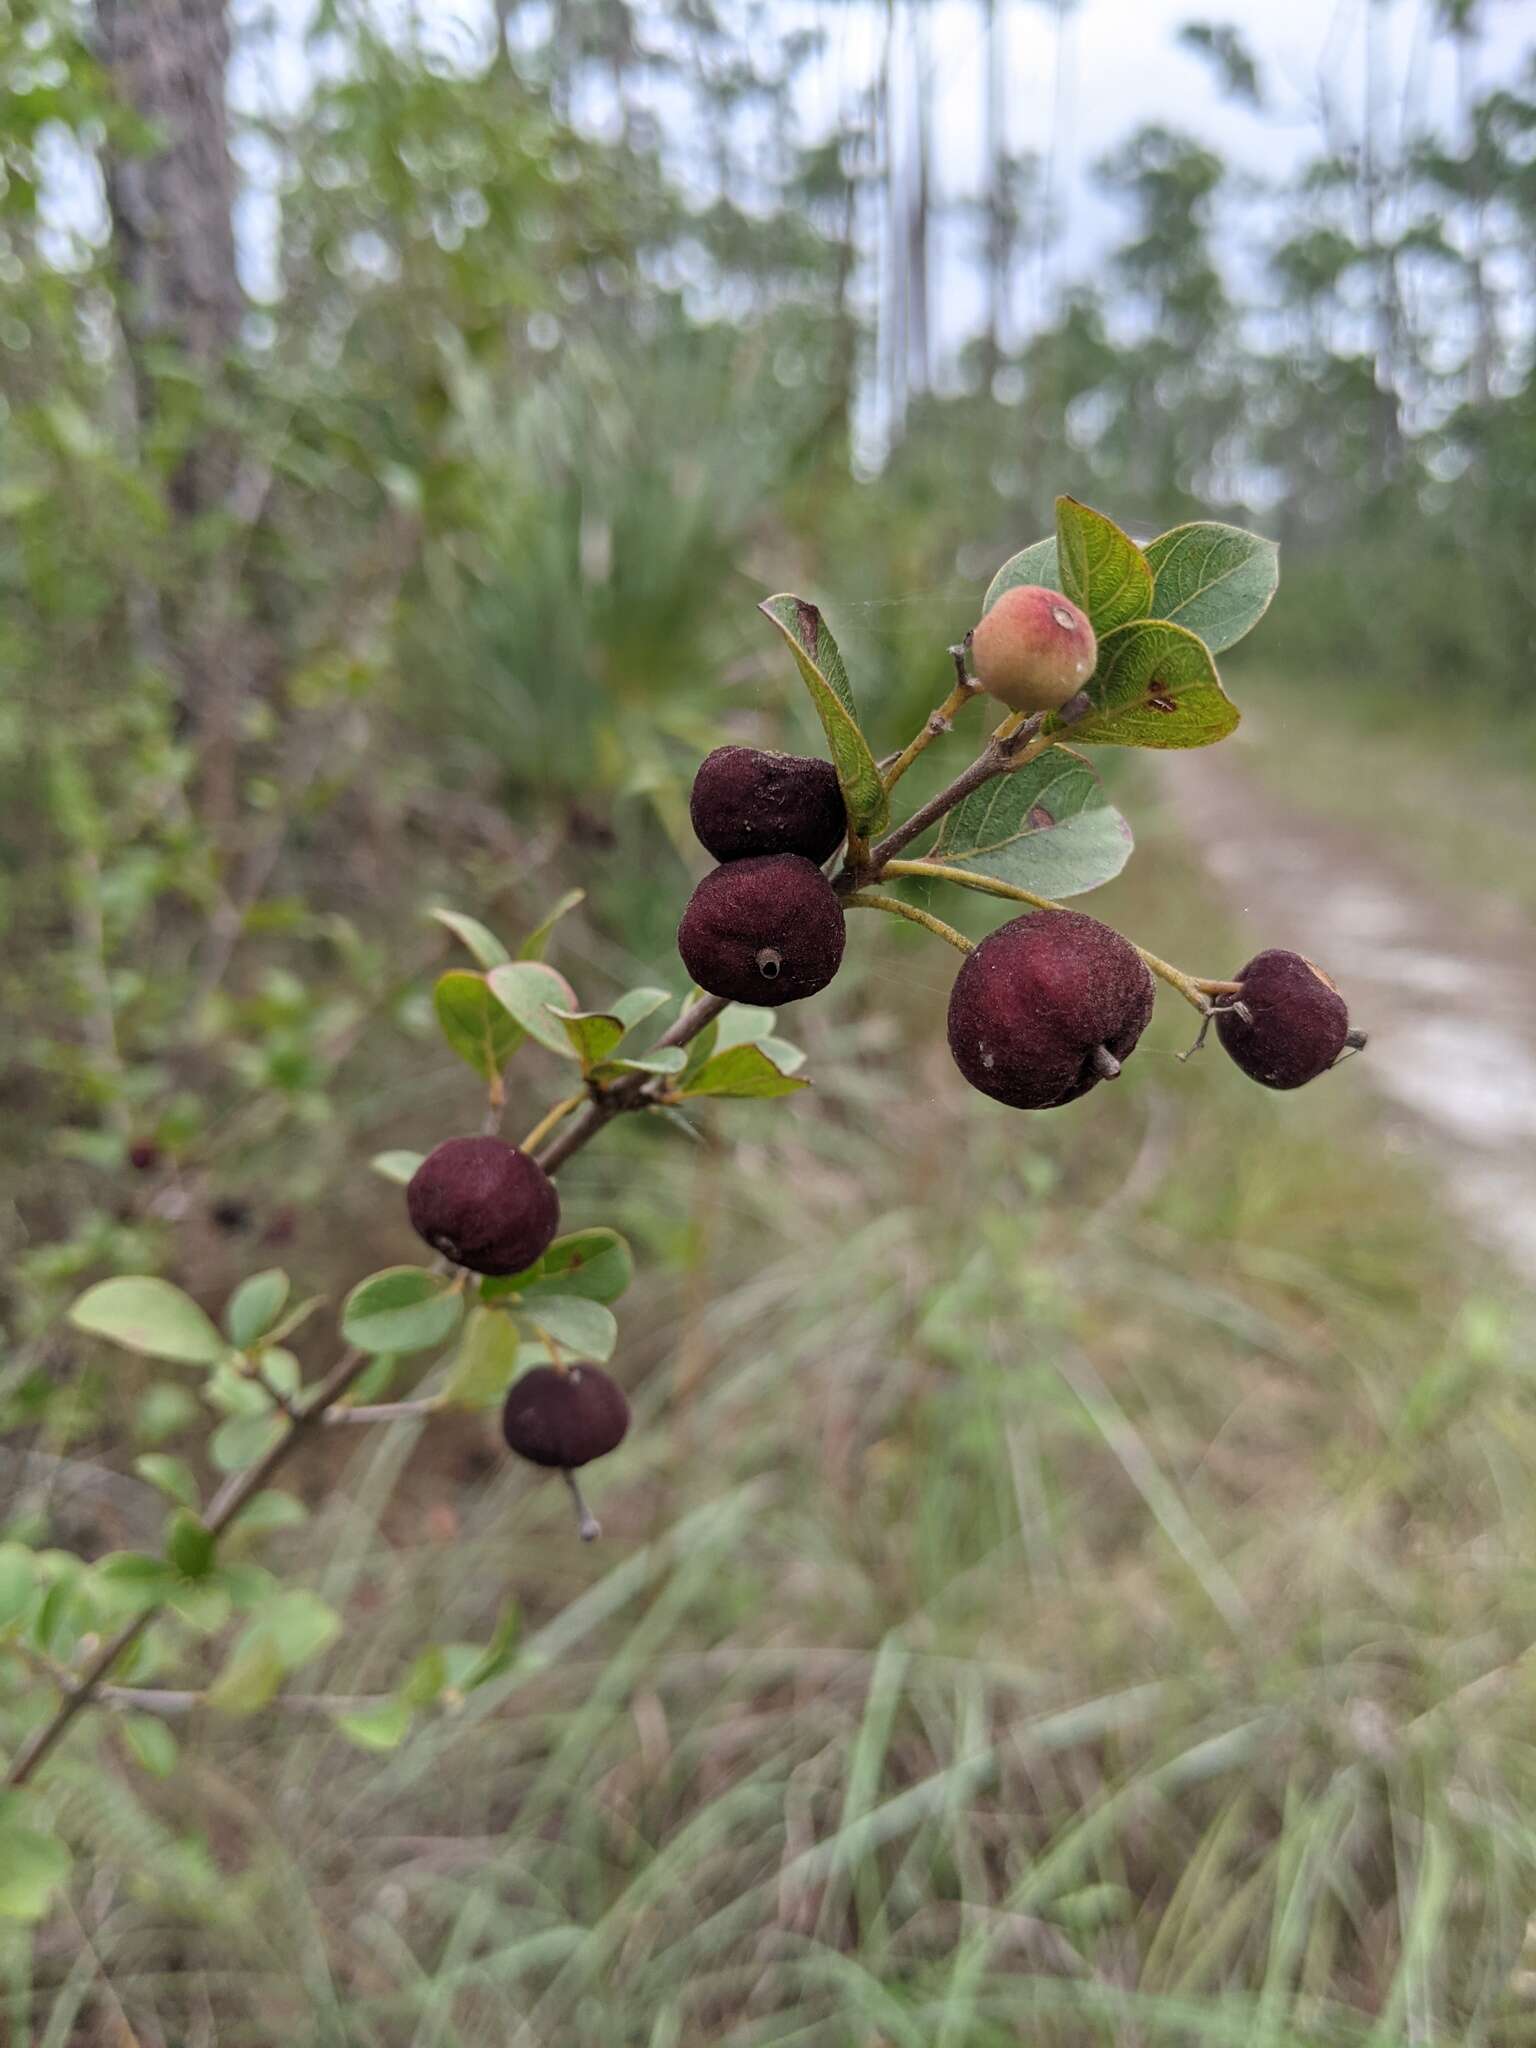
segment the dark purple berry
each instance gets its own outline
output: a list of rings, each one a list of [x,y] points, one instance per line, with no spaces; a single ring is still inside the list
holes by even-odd
[[[559,1229],[560,1207],[554,1185],[534,1159],[496,1137],[480,1136],[449,1139],[438,1145],[420,1164],[406,1190],[411,1223],[428,1244],[458,1265],[484,1275],[503,1276],[523,1271],[541,1257]]]
[[[786,853],[798,854],[819,865],[830,857],[847,834],[846,810],[832,763],[737,745],[719,748],[706,757],[697,771],[690,798],[690,816],[700,843],[721,863],[750,857]]]
[[[1010,1106],[1037,1110],[1071,1102],[1114,1074],[1135,1047],[1152,1014],[1155,984],[1134,947],[1111,928],[1081,913],[1048,909],[1023,916],[995,930],[966,958],[954,983],[948,1014],[949,1044],[960,1071],[976,1089]]]
[[[729,1001],[777,1006],[811,995],[825,987],[837,973],[845,947],[844,912],[834,889],[815,863],[799,855],[784,854],[732,861],[715,869],[701,881],[686,909],[677,935],[680,955],[698,986]]]
[[[581,1362],[562,1368],[538,1365],[521,1374],[509,1390],[503,1413],[503,1433],[510,1450],[537,1465],[571,1472],[614,1450],[627,1433],[631,1411],[625,1395],[615,1381],[596,1364]]]
[[[1283,949],[1268,949],[1254,956],[1234,979],[1241,984],[1240,994],[1216,1014],[1216,1029],[1224,1050],[1247,1075],[1269,1088],[1287,1090],[1303,1086],[1333,1066],[1346,1046],[1360,1037],[1351,1033],[1347,1006],[1332,981],[1306,957]]]

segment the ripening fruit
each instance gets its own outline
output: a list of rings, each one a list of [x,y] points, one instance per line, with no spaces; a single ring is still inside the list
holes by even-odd
[[[679,954],[698,986],[727,1000],[775,1007],[816,993],[832,981],[842,960],[845,937],[843,908],[829,881],[812,861],[799,855],[785,854],[736,860],[713,869],[696,888],[678,928]]]
[[[627,1433],[631,1413],[625,1394],[613,1379],[595,1364],[584,1362],[565,1367],[536,1366],[520,1375],[509,1390],[503,1413],[503,1434],[510,1449],[536,1465],[570,1472],[614,1450]]]
[[[1097,656],[1095,633],[1086,615],[1062,593],[1039,586],[1023,585],[1006,590],[986,613],[971,635],[971,666],[976,679],[988,693],[1014,711],[1031,712],[1060,709],[1084,687],[1094,672]]]
[[[847,835],[846,809],[835,771],[830,761],[728,745],[711,752],[700,765],[690,795],[690,814],[695,833],[706,850],[720,862],[781,853],[798,854],[819,865],[828,859]]]
[[[492,1135],[446,1139],[422,1161],[406,1188],[410,1223],[426,1242],[456,1264],[483,1275],[503,1276],[521,1272],[541,1257],[558,1230],[560,1210],[555,1186],[533,1158]]]
[[[1238,1066],[1253,1079],[1273,1089],[1286,1090],[1303,1086],[1333,1066],[1347,1044],[1364,1044],[1363,1035],[1350,1031],[1347,1007],[1332,981],[1309,960],[1292,951],[1269,949],[1259,953],[1234,977],[1242,986],[1233,1006],[1216,1012],[1216,1028],[1221,1045]]]
[[[1084,1095],[1102,1079],[1113,1078],[1135,1047],[1152,1014],[1155,984],[1131,943],[1097,920],[1075,912],[1050,909],[1023,916],[995,930],[966,958],[954,983],[948,1013],[949,1046],[962,1074],[978,1090],[1013,1107],[1036,1109],[1058,1106]]]

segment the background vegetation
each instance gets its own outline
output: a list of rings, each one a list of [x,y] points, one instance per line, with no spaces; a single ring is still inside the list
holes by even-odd
[[[366,1162],[473,1120],[474,1084],[435,1044],[427,993],[448,949],[422,912],[447,899],[513,932],[578,884],[556,956],[586,992],[681,976],[671,934],[695,865],[685,795],[697,756],[726,737],[816,744],[754,600],[793,587],[823,602],[894,746],[937,699],[987,577],[1069,490],[1149,533],[1199,511],[1282,540],[1282,594],[1232,689],[1259,705],[1264,777],[1305,816],[1362,821],[1419,887],[1528,899],[1528,680],[1536,654],[1536,66],[1490,78],[1476,0],[1437,0],[1422,32],[1459,52],[1465,89],[1453,121],[1419,119],[1381,71],[1386,6],[1366,6],[1363,108],[1322,97],[1315,151],[1286,189],[1258,191],[1172,117],[1128,134],[1096,171],[1125,231],[1087,276],[1054,243],[1051,164],[1010,155],[1000,108],[1012,6],[982,0],[984,179],[963,202],[938,177],[933,19],[917,0],[865,16],[874,53],[818,124],[801,110],[845,9],[570,0],[448,21],[325,1],[304,30],[201,0],[0,1],[0,895],[7,931],[0,1536],[68,1561],[159,1542],[158,1457],[214,1479],[190,1381],[131,1372],[60,1319],[83,1283],[110,1271],[164,1272],[213,1308],[258,1266],[329,1296],[411,1246],[398,1195]],[[259,1717],[204,1704],[230,1632],[152,1640],[133,1676],[164,1708],[85,1716],[46,1783],[46,1816],[75,1863],[40,1919],[22,1871],[0,1871],[1,2034],[21,2044],[693,2045],[1506,2044],[1536,2040],[1536,1845],[1529,1721],[1536,1457],[1525,1313],[1506,1274],[1448,1218],[1438,1161],[1404,1149],[1358,1068],[1280,1103],[1214,1059],[1178,1068],[1184,1018],[1163,1018],[1124,1081],[1063,1118],[1016,1119],[964,1091],[941,1044],[948,957],[898,928],[792,1026],[815,1057],[815,1096],[726,1112],[701,1142],[616,1128],[561,1181],[568,1217],[627,1230],[644,1276],[618,1363],[640,1425],[603,1480],[605,1544],[578,1549],[558,1490],[509,1469],[478,1422],[331,1433],[251,1554],[345,1619]],[[1117,770],[1141,846],[1102,913],[1178,960],[1225,974],[1259,941],[1210,882],[1174,780]],[[411,1729],[339,1733],[330,1707],[391,1692],[425,1644],[484,1643],[512,1615],[503,1668],[460,1703],[438,1688]],[[1237,26],[1185,32],[1257,124],[1272,101]],[[48,1668],[0,1643],[0,1728],[10,1748],[46,1707]],[[935,303],[958,266],[978,285],[979,330],[942,346]],[[58,1601],[58,1662],[92,1633]],[[155,103],[167,49],[194,91]],[[529,1049],[528,1121],[554,1089]],[[324,1317],[293,1348],[325,1363]]]

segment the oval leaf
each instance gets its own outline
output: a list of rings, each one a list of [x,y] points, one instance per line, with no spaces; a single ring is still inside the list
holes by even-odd
[[[574,991],[561,975],[541,962],[521,961],[494,969],[485,977],[493,995],[517,1024],[540,1044],[563,1057],[573,1059],[578,1056],[561,1019],[553,1015],[551,1006],[575,1012],[580,1008]]]
[[[1171,622],[1142,620],[1120,627],[1100,640],[1098,666],[1086,692],[1094,709],[1071,727],[1073,741],[1085,744],[1114,744],[1168,749],[1204,746],[1225,738],[1239,723],[1240,714],[1222,688],[1208,649],[1195,634]]]
[[[1058,555],[1063,592],[1087,614],[1098,636],[1151,613],[1153,606],[1153,571],[1138,545],[1105,515],[1065,495],[1057,500]]]
[[[422,1162],[424,1155],[410,1150],[392,1150],[375,1155],[370,1162],[372,1169],[383,1177],[399,1185],[408,1185]]]
[[[248,1349],[272,1327],[287,1301],[290,1284],[287,1275],[279,1269],[270,1269],[251,1276],[237,1287],[226,1305],[224,1319],[231,1342],[241,1350]]]
[[[67,1878],[71,1860],[69,1851],[58,1838],[7,1822],[0,1826],[0,1917],[32,1923],[46,1916],[54,1894]]]
[[[523,960],[541,960],[554,927],[561,919],[585,900],[585,890],[573,889],[562,896],[548,914],[523,942],[519,948],[518,957]],[[488,961],[481,964],[489,966],[501,963]]]
[[[177,1287],[162,1279],[149,1276],[125,1276],[104,1281],[88,1289],[71,1307],[68,1318],[79,1330],[105,1338],[137,1353],[173,1363],[213,1365],[228,1352],[228,1344],[202,1309]]]
[[[808,1086],[808,1082],[785,1075],[760,1044],[745,1044],[715,1053],[678,1091],[681,1096],[689,1098],[706,1096],[765,1099],[786,1095]]]
[[[433,990],[433,1005],[441,1033],[450,1049],[489,1083],[497,1078],[526,1033],[492,994],[484,975],[465,970],[451,970],[440,977]]]
[[[459,1347],[439,1396],[444,1405],[474,1409],[492,1406],[504,1396],[516,1372],[519,1343],[518,1330],[507,1314],[477,1306],[470,1311]]]
[[[457,936],[484,970],[506,963],[510,956],[504,945],[488,928],[472,917],[446,909],[432,909],[431,916]]]
[[[526,1336],[559,1346],[562,1353],[603,1364],[612,1357],[617,1341],[617,1321],[609,1309],[595,1301],[571,1294],[549,1294],[527,1304],[527,1314],[521,1300],[514,1311]]]
[[[542,1293],[557,1293],[605,1303],[618,1299],[632,1282],[634,1267],[633,1256],[627,1241],[615,1230],[599,1227],[557,1238],[531,1273],[513,1282],[529,1300]]]
[[[1026,585],[1033,585],[1056,590],[1063,590],[1056,537],[1052,536],[1032,544],[1009,559],[997,572],[987,590],[982,609],[984,615],[1008,589]]]
[[[1134,846],[1130,826],[1106,797],[1098,776],[1085,759],[1063,747],[1054,747],[1024,767],[981,786],[946,816],[931,856],[949,866],[965,869],[1055,898],[1084,893],[1120,874]]]
[[[407,1353],[427,1349],[441,1343],[456,1327],[462,1308],[461,1297],[446,1278],[411,1265],[382,1270],[363,1281],[349,1294],[342,1311],[342,1332],[346,1342],[367,1353]]]
[[[816,606],[787,593],[764,600],[759,608],[788,643],[824,729],[852,828],[865,837],[881,830],[889,818],[889,802],[872,753],[858,725],[851,691],[837,645]]]
[[[1196,522],[1173,529],[1149,543],[1145,553],[1155,577],[1153,604],[1154,616],[1174,621],[1196,634],[1214,654],[1239,641],[1264,615],[1279,583],[1278,544],[1248,531],[1216,522]]]
[[[564,1025],[570,1045],[587,1071],[617,1047],[625,1034],[625,1025],[617,1015],[605,1012],[583,1012],[561,1008],[551,1004],[548,1008]]]

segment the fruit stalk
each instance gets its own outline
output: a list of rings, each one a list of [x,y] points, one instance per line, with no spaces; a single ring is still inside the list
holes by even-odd
[[[973,942],[945,922],[919,907],[875,891],[862,890],[845,898],[845,908],[869,908],[896,915],[925,928],[964,954],[974,951]]]
[[[954,717],[980,692],[980,686],[966,671],[966,646],[960,645],[949,650],[955,662],[957,677],[956,685],[941,705],[933,711],[917,734],[887,768],[881,779],[888,794],[921,753],[935,740],[951,730]]]

